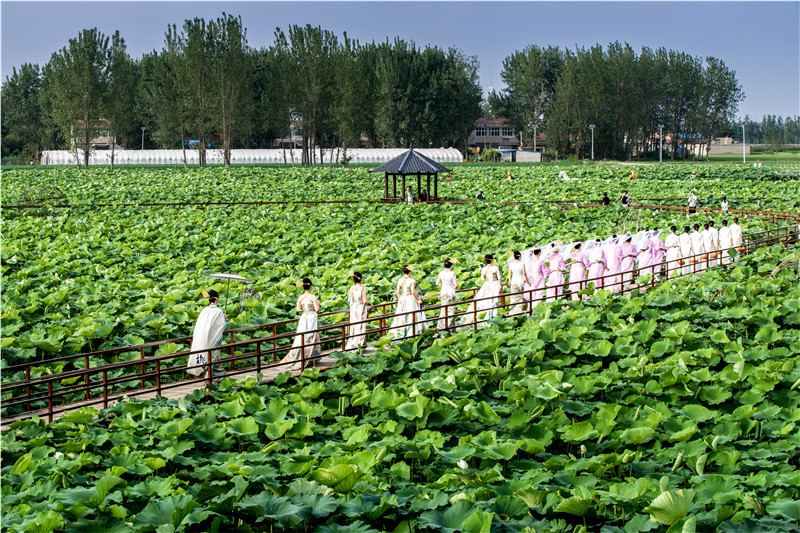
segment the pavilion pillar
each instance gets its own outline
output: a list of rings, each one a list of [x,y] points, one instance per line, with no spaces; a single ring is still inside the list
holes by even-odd
[[[407,201],[406,198],[406,176],[404,173],[402,176],[402,184],[401,201]]]
[[[397,178],[396,174],[393,174],[393,198],[396,198],[397,196]]]
[[[439,200],[438,193],[438,173],[434,175],[434,198],[437,202]]]
[[[427,173],[427,181],[426,202],[430,202],[431,188],[431,175]]]
[[[387,199],[388,199],[389,195],[388,194],[388,173],[385,173],[385,189],[384,198]]]
[[[418,201],[421,195],[421,177],[420,173],[418,173],[416,174],[417,178],[417,199]]]

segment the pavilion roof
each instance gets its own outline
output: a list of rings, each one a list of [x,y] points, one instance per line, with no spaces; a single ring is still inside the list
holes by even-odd
[[[392,174],[404,175],[421,173],[424,174],[432,174],[442,172],[448,172],[450,169],[423,155],[411,148],[406,152],[370,171],[371,172],[382,172]]]

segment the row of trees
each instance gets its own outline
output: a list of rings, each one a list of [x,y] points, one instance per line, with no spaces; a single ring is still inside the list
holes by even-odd
[[[729,125],[744,95],[733,71],[721,60],[711,57],[703,59],[673,50],[644,48],[638,54],[626,43],[614,42],[604,49],[599,45],[573,51],[533,46],[515,52],[504,60],[501,75],[508,89],[488,95],[488,104],[492,115],[510,118],[524,138],[532,135],[534,126],[547,134],[549,149],[558,157],[588,153],[591,133],[588,125],[595,125],[594,153],[597,158],[633,158],[645,153],[657,143],[660,124],[666,133],[674,133],[670,152],[675,158],[679,144],[683,147],[694,138],[708,144],[715,134]]]
[[[745,142],[756,144],[800,144],[800,116],[792,116],[783,117],[775,115],[765,115],[760,122],[753,121],[747,114],[743,121],[745,128]],[[742,130],[741,123],[731,123],[729,136],[738,142],[742,142]]]
[[[235,147],[259,148],[272,146],[272,140],[288,138],[293,127],[303,135],[303,163],[316,162],[314,147],[342,147],[345,159],[347,146],[465,146],[474,122],[482,113],[477,59],[454,49],[423,48],[401,40],[363,45],[345,35],[341,38],[319,27],[291,26],[286,33],[276,28],[274,46],[257,50],[248,46],[242,18],[224,14],[210,23],[198,18],[167,27],[163,48],[133,60],[118,32],[110,39],[95,29],[85,30],[60,51],[40,70],[37,65],[24,64],[3,82],[2,94],[2,124],[3,154],[22,153],[33,156],[43,149],[70,147],[83,152],[83,164],[88,164],[90,143],[100,130],[109,131],[121,146],[136,146],[141,126],[150,146],[185,149],[189,140],[198,141],[201,164],[205,164],[205,151],[210,141],[223,149],[226,164],[230,162],[230,150]]]

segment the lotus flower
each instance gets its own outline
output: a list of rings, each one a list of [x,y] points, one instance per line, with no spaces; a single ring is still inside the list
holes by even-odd
[[[468,465],[467,462],[462,459],[460,460],[459,460],[457,464],[459,468],[465,471],[468,469]]]

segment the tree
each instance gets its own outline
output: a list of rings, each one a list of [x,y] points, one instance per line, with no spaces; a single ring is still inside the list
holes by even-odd
[[[777,127],[772,127],[767,135],[766,142],[767,146],[775,153],[776,161],[776,165],[778,162],[778,154],[783,147],[783,140],[780,132]]]
[[[115,157],[115,149],[118,138],[125,136],[129,132],[135,120],[135,100],[137,76],[135,66],[127,52],[125,42],[120,36],[120,31],[116,31],[111,40],[111,48],[109,54],[108,77],[108,89],[104,105],[105,111],[104,115],[109,124],[112,135],[111,152],[111,168],[113,169]]]
[[[246,39],[246,31],[243,27],[241,17],[234,17],[223,13],[222,17],[209,23],[208,29],[212,46],[213,77],[217,93],[216,100],[214,124],[222,140],[223,156],[225,167],[231,164],[231,150],[234,143],[249,131],[251,125],[252,103],[249,81],[252,75],[251,57]]]
[[[45,134],[45,129],[40,100],[41,85],[42,81],[38,65],[25,63],[19,69],[13,68],[12,75],[3,82],[1,94],[3,100],[0,109],[2,113],[2,152],[3,157],[10,155],[22,155],[29,156],[38,161]]]
[[[53,54],[44,71],[44,78],[50,78],[49,91],[53,98],[50,118],[72,144],[79,162],[81,149],[85,167],[89,164],[91,142],[98,129],[108,86],[109,39],[95,28],[88,30],[83,30],[78,37],[70,40],[68,46]]]

